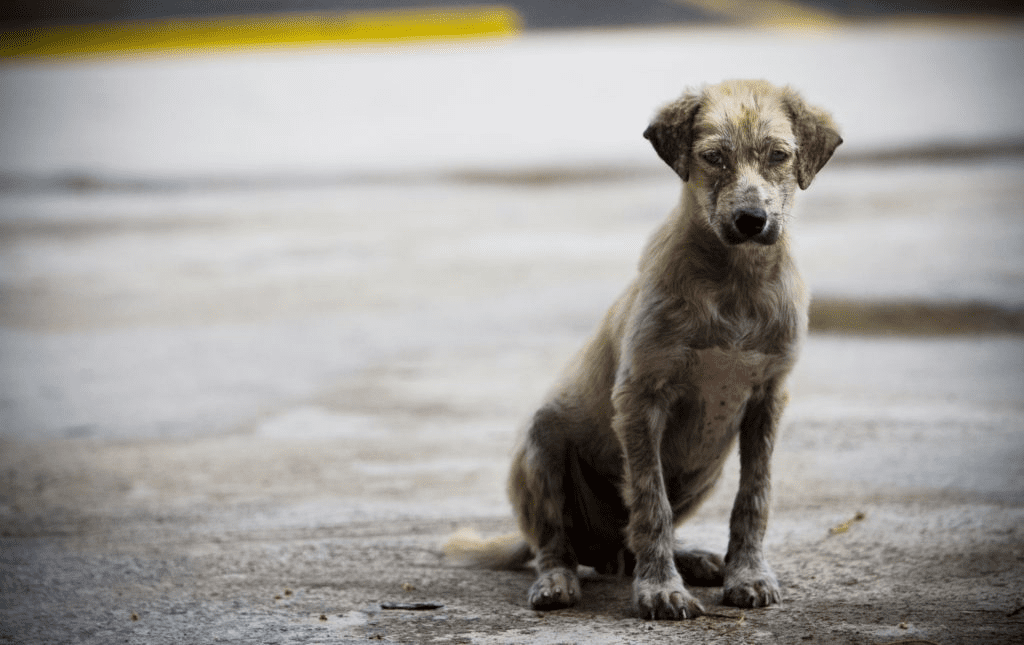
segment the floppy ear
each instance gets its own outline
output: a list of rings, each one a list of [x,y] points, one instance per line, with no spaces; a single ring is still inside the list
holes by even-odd
[[[784,100],[796,138],[798,147],[796,164],[798,185],[803,189],[807,189],[816,174],[828,161],[837,147],[843,142],[830,115],[823,110],[808,105],[794,92],[790,92]]]
[[[688,93],[679,99],[661,109],[643,134],[652,144],[659,157],[675,171],[685,183],[689,177],[689,164],[693,140],[694,121],[702,100],[699,94]]]

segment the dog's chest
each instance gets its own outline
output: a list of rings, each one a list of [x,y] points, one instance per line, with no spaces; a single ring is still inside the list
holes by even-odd
[[[716,348],[695,350],[693,382],[696,386],[699,400],[702,405],[706,423],[725,423],[741,414],[753,390],[765,382],[768,369],[772,362],[772,357],[761,352]]]
[[[690,365],[689,381],[693,386],[681,412],[686,418],[676,418],[678,436],[673,438],[678,448],[687,454],[686,461],[697,460],[716,461],[731,445],[753,392],[771,376],[776,357],[759,352],[717,348],[694,350],[695,359]]]

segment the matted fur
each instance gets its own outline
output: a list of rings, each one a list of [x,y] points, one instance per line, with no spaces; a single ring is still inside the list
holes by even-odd
[[[599,328],[571,364],[523,434],[513,458],[508,489],[523,537],[521,544],[461,540],[449,543],[448,553],[495,566],[521,566],[534,554],[539,576],[528,594],[533,608],[550,609],[572,605],[580,598],[577,565],[633,574],[633,601],[641,617],[674,619],[698,616],[705,610],[682,583],[724,584],[724,602],[743,607],[763,606],[780,601],[780,588],[761,551],[770,499],[770,460],[778,421],[785,403],[784,380],[793,366],[807,323],[808,296],[790,255],[787,227],[796,187],[806,188],[842,141],[829,115],[808,105],[794,91],[761,81],[731,81],[689,92],[660,110],[644,134],[657,153],[686,182],[681,201],[652,239],[642,257],[637,277],[608,312]],[[673,531],[709,495],[738,436],[742,472],[730,522],[730,540],[724,560],[711,553],[678,549]]]

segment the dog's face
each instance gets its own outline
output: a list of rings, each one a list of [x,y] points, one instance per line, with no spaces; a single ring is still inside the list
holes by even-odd
[[[729,81],[684,96],[661,110],[644,134],[652,143],[659,156],[690,184],[691,192],[707,224],[724,243],[734,245],[748,242],[765,245],[774,244],[779,238],[791,209],[797,186],[805,189],[842,141],[830,117],[823,111],[807,106],[795,92],[760,81]]]

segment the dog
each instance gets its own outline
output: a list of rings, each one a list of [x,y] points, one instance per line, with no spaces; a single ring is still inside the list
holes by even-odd
[[[643,135],[684,183],[681,201],[650,241],[640,261],[637,277],[608,312],[596,333],[576,357],[521,436],[512,463],[507,490],[523,537],[490,541],[452,540],[447,552],[493,570],[520,568],[534,558],[538,576],[527,594],[531,607],[541,610],[569,607],[581,600],[578,565],[633,575],[633,604],[641,618],[686,620],[706,611],[684,584],[723,585],[723,603],[741,607],[762,607],[781,601],[780,586],[762,551],[770,504],[770,461],[780,416],[788,396],[783,388],[807,329],[809,298],[790,253],[787,231],[796,188],[805,189],[843,141],[829,113],[808,105],[794,90],[761,81],[729,81],[689,91],[660,110]],[[730,518],[730,534],[726,557],[700,550],[684,550],[675,543],[674,529],[694,512],[711,491],[738,437],[741,479]]]

